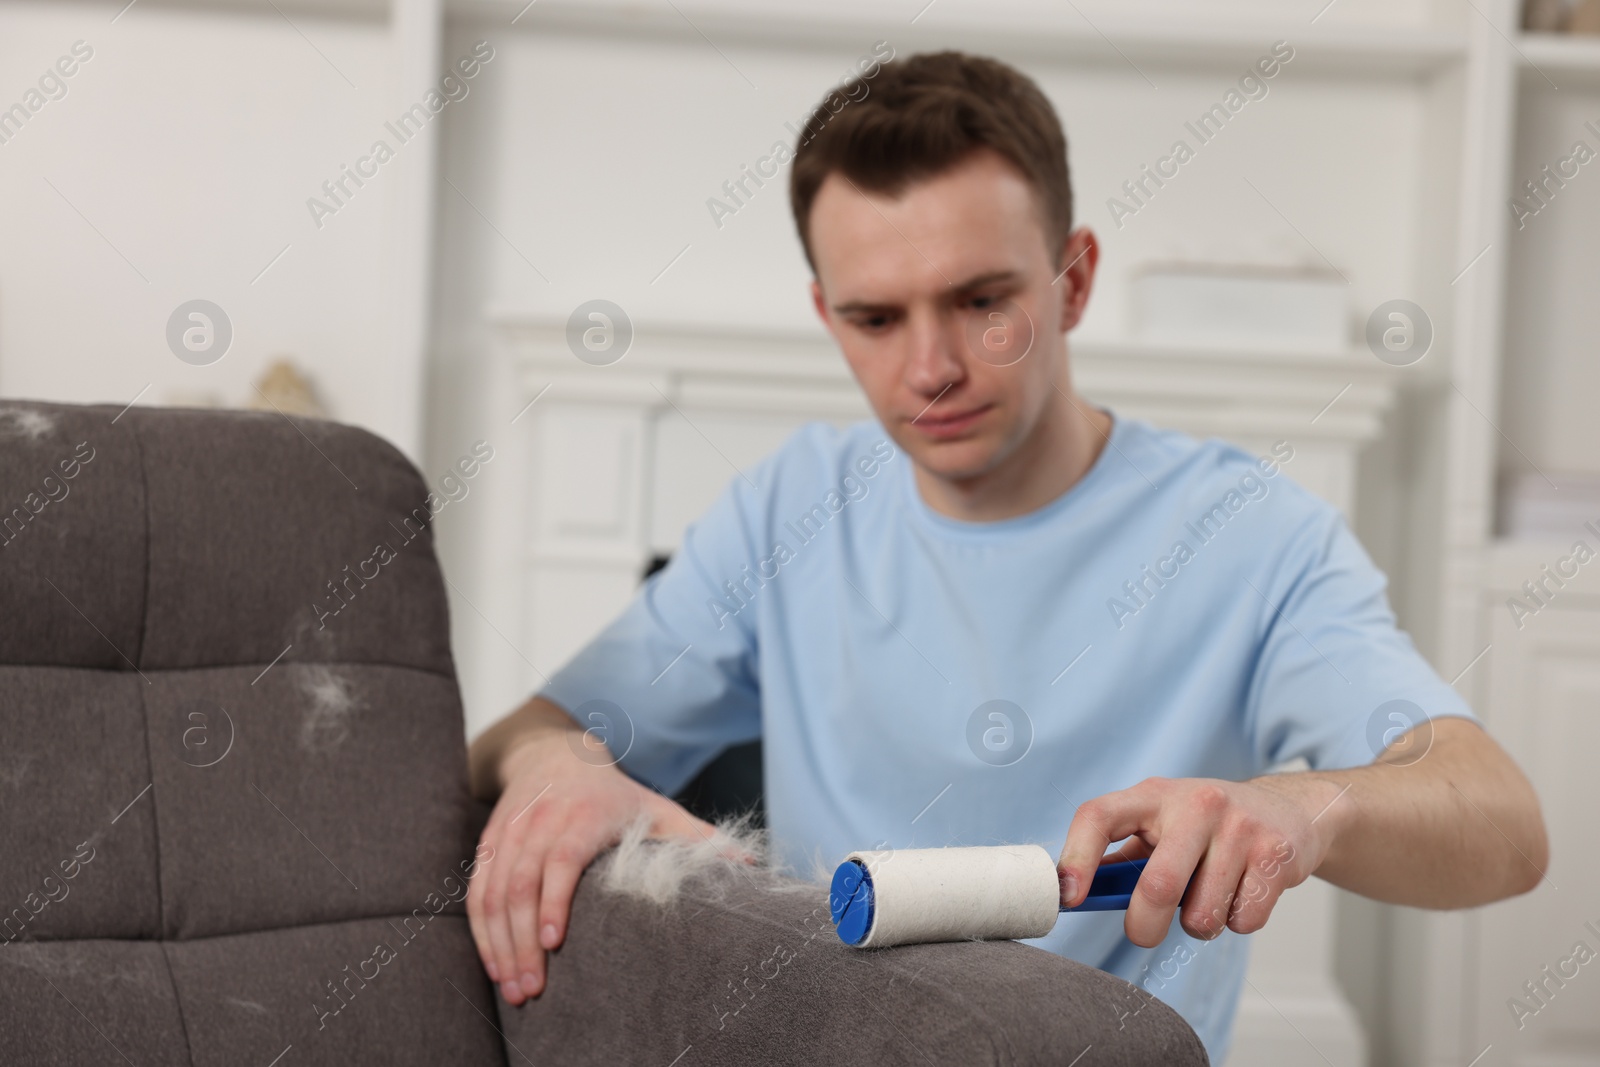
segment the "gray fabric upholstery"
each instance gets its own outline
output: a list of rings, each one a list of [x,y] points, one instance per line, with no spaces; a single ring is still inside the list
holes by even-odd
[[[432,550],[424,483],[403,456],[370,434],[331,423],[270,415],[0,402],[0,859],[0,1061],[9,1064],[619,1064],[1062,1064],[1102,1065],[1205,1063],[1197,1038],[1174,1013],[1117,979],[1016,943],[973,943],[857,953],[834,938],[820,892],[773,894],[737,871],[667,908],[603,891],[592,871],[578,891],[568,943],[552,957],[549,991],[515,1009],[493,995],[473,948],[460,897],[485,810],[470,799],[443,584]],[[393,558],[370,565],[380,544]]]
[[[1108,1067],[1205,1065],[1209,1060],[1196,1034],[1173,1010],[1113,976],[1017,942],[970,942],[862,951],[842,945],[833,931],[822,886],[773,891],[773,879],[723,865],[688,885],[678,900],[666,906],[601,888],[604,857],[582,877],[566,942],[551,958],[547,991],[518,1008],[499,1003],[511,1063],[629,1063],[705,1067],[757,1064],[822,1064],[918,1067],[991,1064],[1018,1067]],[[584,1057],[571,1057],[573,1034],[583,1035]]]
[[[425,484],[398,451],[367,433],[330,423],[257,414],[0,403],[0,732],[0,1060],[9,1063],[267,1064],[271,1063],[504,1063],[504,1044],[492,1026],[494,995],[476,959],[460,900],[483,812],[468,796],[459,700],[450,656],[444,587],[432,552]],[[395,552],[389,563],[362,568],[380,542]]]

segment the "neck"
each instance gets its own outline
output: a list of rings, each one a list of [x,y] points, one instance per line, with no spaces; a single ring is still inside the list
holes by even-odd
[[[1051,389],[1051,400],[1028,436],[992,469],[968,478],[949,479],[916,465],[914,475],[918,491],[930,508],[941,514],[963,521],[992,522],[1027,514],[1055,500],[1080,481],[1097,460],[1110,435],[1113,419],[1073,392],[1069,382],[1063,381],[1060,389]]]

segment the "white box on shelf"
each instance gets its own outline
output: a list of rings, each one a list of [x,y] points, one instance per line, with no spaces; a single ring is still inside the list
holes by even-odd
[[[1498,535],[1506,540],[1566,544],[1588,535],[1587,523],[1600,524],[1600,472],[1518,470],[1502,473],[1499,494]]]
[[[1162,264],[1146,267],[1136,274],[1133,285],[1134,331],[1141,338],[1202,345],[1276,346],[1338,354],[1348,351],[1350,339],[1347,284],[1337,273],[1306,269],[1194,264]]]

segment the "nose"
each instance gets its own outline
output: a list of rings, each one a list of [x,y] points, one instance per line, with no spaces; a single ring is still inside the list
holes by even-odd
[[[910,350],[905,364],[904,381],[909,389],[930,400],[964,380],[967,372],[961,347],[963,340],[959,325],[952,316],[941,315],[931,311],[911,315],[909,335]]]

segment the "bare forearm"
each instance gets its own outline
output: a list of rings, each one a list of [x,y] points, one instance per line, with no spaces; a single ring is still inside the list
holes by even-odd
[[[1315,873],[1338,886],[1384,901],[1420,907],[1447,908],[1476,906],[1530,890],[1540,881],[1548,861],[1548,848],[1537,795],[1515,764],[1485,733],[1467,720],[1443,719],[1432,723],[1433,742],[1421,759],[1403,756],[1394,748],[1372,765],[1343,771],[1306,773],[1307,779],[1319,779],[1322,788],[1335,783],[1344,791],[1321,818],[1334,826],[1329,849]]]
[[[1153,778],[1081,803],[1070,825],[1059,866],[1063,906],[1080,906],[1109,846],[1122,841],[1117,857],[1149,860],[1130,899],[1123,930],[1132,942],[1149,949],[1167,937],[1175,911],[1189,935],[1209,940],[1226,928],[1245,935],[1263,927],[1281,894],[1315,874],[1352,891],[1388,902],[1435,908],[1470,907],[1529,890],[1542,878],[1548,850],[1537,797],[1511,759],[1476,725],[1463,719],[1441,719],[1431,725],[1432,746],[1418,746],[1415,731],[1396,741],[1374,765],[1338,771],[1275,774],[1246,781]]]
[[[520,747],[547,739],[557,739],[580,728],[561,707],[549,701],[534,697],[496,723],[472,742],[469,751],[469,773],[473,795],[484,800],[494,800],[505,787],[504,769],[506,756]]]

